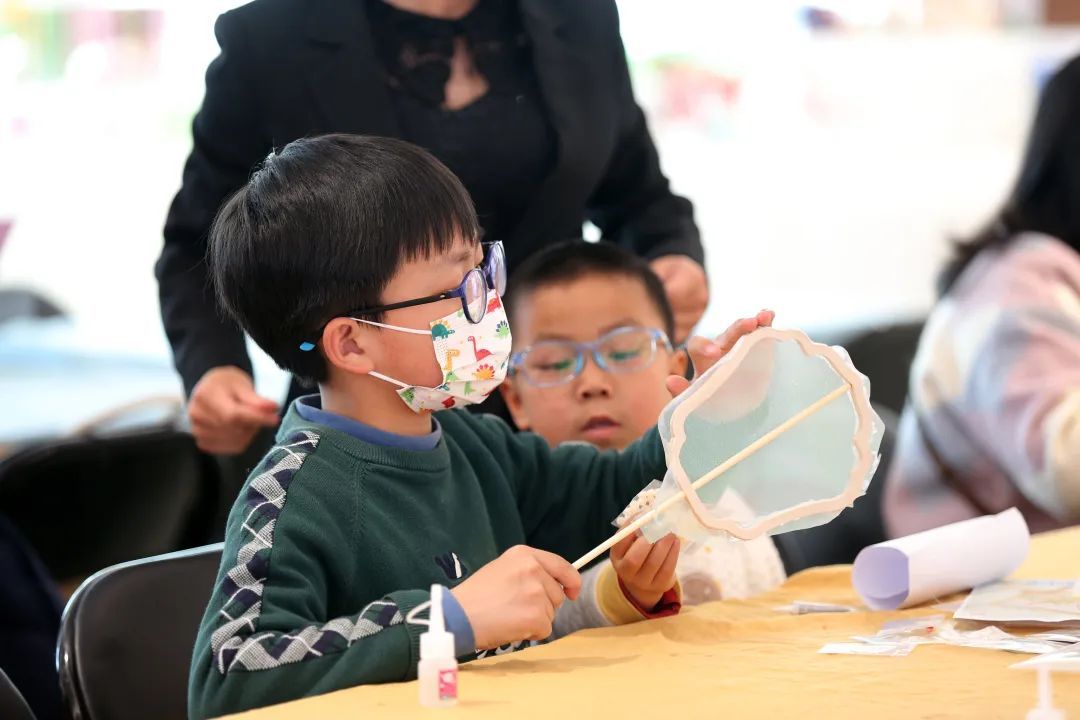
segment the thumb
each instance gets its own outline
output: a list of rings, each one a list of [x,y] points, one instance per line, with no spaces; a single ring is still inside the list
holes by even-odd
[[[579,572],[568,562],[560,556],[545,551],[535,550],[535,556],[545,571],[562,586],[567,597],[572,600],[576,599],[580,592],[582,581]]]
[[[721,336],[717,338],[714,344],[718,345],[721,349],[721,355],[731,351],[739,339],[757,329],[762,324],[761,320],[764,314],[759,313],[759,315],[752,318],[745,318],[737,320],[728,327]]]

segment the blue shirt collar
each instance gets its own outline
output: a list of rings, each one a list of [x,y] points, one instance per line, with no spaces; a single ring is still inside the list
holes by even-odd
[[[403,435],[385,431],[344,416],[323,410],[321,406],[321,398],[317,393],[300,397],[295,402],[296,411],[305,420],[335,429],[373,445],[416,451],[432,451],[438,444],[442,436],[442,430],[437,420],[432,416],[432,432],[426,435],[416,436]]]

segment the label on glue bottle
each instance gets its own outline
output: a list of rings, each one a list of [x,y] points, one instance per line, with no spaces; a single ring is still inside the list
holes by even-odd
[[[439,585],[432,585],[428,632],[423,633],[420,638],[420,660],[418,664],[418,677],[420,689],[420,703],[426,707],[448,707],[456,704],[458,693],[458,666],[455,654],[454,638],[452,633],[446,630],[442,603],[445,589]]]
[[[438,680],[438,689],[439,699],[442,701],[457,699],[458,683],[458,669],[456,666],[451,668],[440,670]]]

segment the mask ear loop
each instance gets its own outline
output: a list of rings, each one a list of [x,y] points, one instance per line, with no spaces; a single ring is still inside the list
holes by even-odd
[[[357,322],[375,326],[382,328],[389,329],[412,334],[430,336],[432,331],[428,330],[422,330],[381,323],[360,318],[350,317],[348,318]]]
[[[350,317],[349,319],[362,323],[378,327],[416,335],[431,336],[431,330],[422,330],[381,323],[360,318]],[[367,373],[373,377],[388,382],[401,388],[407,388],[412,386],[375,371]]]
[[[377,378],[402,388],[407,388],[412,386],[378,372],[372,370],[367,374],[373,377]]]
[[[417,335],[431,335],[430,329],[427,331],[381,323],[351,316],[347,318],[359,323],[363,323],[379,327]],[[310,352],[316,348],[316,343],[309,341],[304,341],[298,346],[301,351],[306,352]]]

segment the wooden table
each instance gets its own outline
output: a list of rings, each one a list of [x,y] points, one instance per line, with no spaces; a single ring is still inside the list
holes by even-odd
[[[875,634],[886,620],[935,614],[928,607],[898,612],[791,616],[775,611],[775,607],[800,599],[859,605],[850,583],[850,566],[809,570],[793,577],[779,590],[748,602],[724,602],[686,609],[677,617],[623,627],[585,631],[542,647],[462,666],[459,707],[444,711],[423,711],[418,704],[416,683],[360,687],[238,715],[249,720],[348,719],[423,717],[436,712],[442,717],[518,719],[522,718],[609,717],[624,720],[653,717],[677,720],[696,718],[850,718],[860,720],[947,718],[1020,720],[1035,701],[1035,674],[1008,668],[1028,656],[993,651],[934,645],[917,647],[908,657],[824,656],[816,652],[827,642],[842,642],[857,634]],[[1080,528],[1035,537],[1028,561],[1015,576],[1023,578],[1080,578]],[[1054,674],[1057,707],[1068,709],[1070,720],[1080,718],[1080,675]]]

